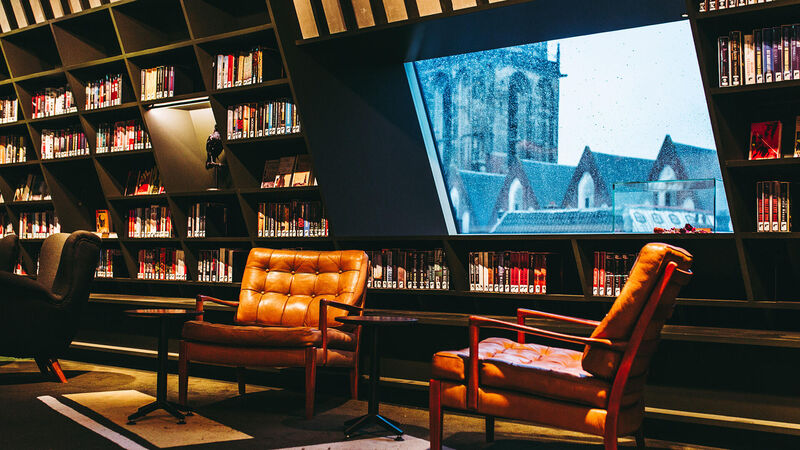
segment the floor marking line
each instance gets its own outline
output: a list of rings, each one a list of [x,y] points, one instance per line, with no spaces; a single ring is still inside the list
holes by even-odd
[[[39,396],[38,399],[57,412],[67,417],[86,428],[102,436],[123,448],[127,450],[147,450],[146,448],[124,436],[119,433],[112,430],[70,407],[60,402],[52,396]]]

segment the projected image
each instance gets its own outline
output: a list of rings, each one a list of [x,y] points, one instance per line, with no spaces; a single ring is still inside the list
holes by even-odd
[[[731,231],[731,222],[688,20],[639,28],[413,62],[459,233],[572,233],[653,232],[649,225],[663,223],[666,229],[685,225],[715,231]],[[644,224],[631,219],[635,212],[654,219]],[[631,195],[628,183],[639,182],[641,195]],[[676,180],[703,180],[696,183],[671,183]],[[683,218],[674,226],[670,217]]]

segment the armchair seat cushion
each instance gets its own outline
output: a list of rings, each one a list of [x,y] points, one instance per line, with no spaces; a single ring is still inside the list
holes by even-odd
[[[612,385],[609,381],[598,378],[587,372],[581,366],[582,352],[529,343],[523,344],[504,338],[489,338],[479,343],[479,386],[488,387],[530,394],[551,399],[573,402],[593,407],[606,408]],[[445,351],[436,353],[433,358],[433,378],[465,382],[469,352],[467,348],[459,351]],[[644,377],[630,380],[622,402],[623,406],[632,405],[640,400]]]
[[[322,333],[318,328],[299,326],[292,327],[274,326],[249,326],[220,324],[201,321],[189,321],[184,324],[182,335],[184,339],[201,342],[232,345],[238,347],[274,347],[281,348],[322,347]],[[327,328],[328,346],[333,349],[355,350],[355,335],[335,328]]]

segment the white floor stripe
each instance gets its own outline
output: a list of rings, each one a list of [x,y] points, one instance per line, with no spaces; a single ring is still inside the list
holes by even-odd
[[[60,402],[51,396],[41,396],[37,398],[56,411],[88,429],[108,439],[126,450],[147,450],[147,449],[126,437],[106,427],[86,416]]]

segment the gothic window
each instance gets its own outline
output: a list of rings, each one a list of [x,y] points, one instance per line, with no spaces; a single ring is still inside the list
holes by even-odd
[[[509,189],[508,200],[508,211],[519,211],[523,209],[524,197],[524,190],[522,184],[518,178],[515,178],[512,182]]]
[[[584,172],[578,184],[578,209],[588,209],[594,207],[595,187],[595,183],[592,177],[588,172]]]
[[[539,102],[539,112],[537,115],[540,119],[540,126],[537,132],[538,143],[545,147],[552,147],[556,145],[555,132],[557,128],[555,109],[555,94],[551,85],[546,79],[541,79],[537,84],[537,93],[536,97]]]
[[[462,167],[474,170],[473,150],[471,132],[471,96],[470,77],[466,71],[460,71],[457,77],[456,97],[455,100],[457,110],[456,113],[456,145],[462,163]]]
[[[462,214],[461,219],[461,232],[464,233],[469,233],[470,227],[470,214],[467,210]]]

